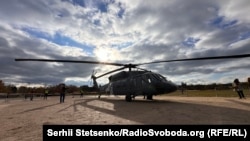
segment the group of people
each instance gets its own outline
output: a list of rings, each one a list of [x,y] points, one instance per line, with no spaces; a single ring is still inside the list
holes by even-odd
[[[65,98],[66,88],[65,84],[60,84],[60,103],[64,103]],[[47,99],[49,92],[48,88],[46,88],[44,92],[44,100],[48,100]]]
[[[66,91],[67,89],[65,84],[60,84],[60,103],[64,103]],[[47,99],[49,92],[48,88],[47,87],[44,91],[43,99],[46,100],[47,100]],[[33,91],[31,91],[30,95],[30,99],[32,102],[33,98]],[[84,92],[81,88],[80,93],[80,97],[83,97]],[[25,100],[27,97],[27,95],[25,95]],[[9,96],[6,96],[6,101],[8,97]]]

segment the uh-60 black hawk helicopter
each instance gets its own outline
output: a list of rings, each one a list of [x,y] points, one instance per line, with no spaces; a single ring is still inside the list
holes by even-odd
[[[77,63],[98,64],[107,65],[120,66],[120,68],[110,71],[99,76],[95,76],[93,72],[91,77],[93,80],[93,89],[98,90],[101,92],[109,93],[115,95],[125,95],[125,100],[129,102],[137,96],[141,95],[148,100],[152,100],[154,95],[167,94],[173,92],[177,90],[177,85],[170,81],[160,74],[146,70],[147,69],[138,68],[138,66],[149,64],[162,63],[166,62],[187,61],[202,60],[223,59],[242,58],[246,57],[250,57],[250,54],[242,54],[238,55],[221,56],[209,57],[192,58],[182,59],[166,60],[160,61],[156,61],[144,63],[134,64],[126,64],[106,62],[90,61],[65,60],[43,59],[15,59],[15,61],[33,61],[52,62],[73,63]],[[99,87],[98,86],[96,79],[112,73],[116,72],[121,71],[113,75],[109,76],[109,83]],[[123,71],[121,70],[128,68],[128,71]],[[136,68],[138,70],[131,70]]]

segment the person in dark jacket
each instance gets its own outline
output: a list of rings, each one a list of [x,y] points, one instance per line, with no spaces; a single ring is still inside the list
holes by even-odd
[[[244,98],[245,100],[245,96],[243,92],[243,89],[240,82],[238,78],[236,78],[233,83],[233,86],[235,90],[238,94],[240,99]]]
[[[60,103],[64,103],[65,98],[66,88],[65,84],[61,84],[60,98]]]
[[[44,92],[44,100],[47,100],[48,95],[49,91],[47,87]]]

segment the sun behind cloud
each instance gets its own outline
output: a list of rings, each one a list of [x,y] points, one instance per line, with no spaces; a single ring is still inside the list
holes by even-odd
[[[119,59],[119,51],[113,48],[103,47],[97,47],[94,51],[95,56],[96,56],[99,61],[114,61]]]
[[[110,52],[106,49],[102,48],[98,49],[97,48],[96,55],[99,61],[105,61],[109,60],[109,56]]]

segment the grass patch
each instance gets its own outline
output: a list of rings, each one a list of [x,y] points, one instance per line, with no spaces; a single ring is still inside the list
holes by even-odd
[[[182,95],[181,91],[177,91],[172,93],[166,94],[164,95],[169,96],[182,96],[199,97],[238,97],[238,96],[237,92],[236,92],[232,90],[186,90]],[[250,96],[250,91],[248,89],[244,89],[246,90],[243,90],[243,92],[247,98],[248,97]]]

